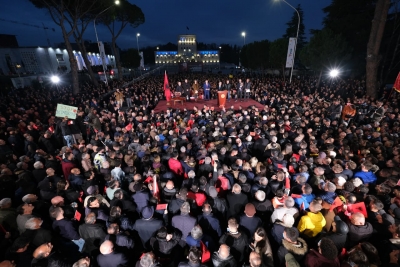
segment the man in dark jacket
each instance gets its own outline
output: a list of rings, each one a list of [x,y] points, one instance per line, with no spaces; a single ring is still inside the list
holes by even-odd
[[[219,249],[219,250],[213,253],[212,258],[212,262],[214,267],[236,267],[237,265],[237,263],[234,257],[231,255],[229,246],[225,245],[227,244],[222,244]]]
[[[101,254],[97,256],[97,262],[100,267],[121,267],[126,266],[128,265],[128,261],[124,254],[123,253],[119,253],[114,251],[114,245],[111,241],[107,240],[101,244],[100,249]]]
[[[284,231],[283,237],[282,244],[279,248],[277,253],[278,255],[278,266],[282,266],[281,267],[285,266],[285,255],[289,253],[291,253],[298,262],[301,262],[304,257],[308,251],[308,246],[305,240],[301,238],[299,238],[299,233],[296,227],[286,227]]]
[[[358,212],[357,213],[353,213],[351,216],[351,220],[349,225],[349,229],[347,243],[346,248],[351,248],[359,243],[369,239],[368,238],[372,235],[373,229],[373,228],[371,224],[365,221],[365,217],[362,213]]]
[[[202,267],[207,265],[201,265],[201,259],[202,253],[200,249],[196,247],[191,247],[189,251],[189,253],[187,257],[188,258],[188,262],[180,262],[178,266],[179,267]]]
[[[154,211],[154,207],[147,207],[143,208],[141,213],[142,215],[142,219],[137,220],[132,228],[137,231],[144,247],[147,248],[149,245],[149,241],[152,236],[164,225],[164,221],[154,218],[153,219]]]
[[[205,233],[206,233],[214,239],[214,241],[218,240],[218,238],[222,235],[221,228],[218,218],[214,217],[210,204],[206,203],[207,204],[204,204],[202,209],[203,213],[203,214],[198,216],[198,222],[201,227]]]
[[[178,214],[178,213],[180,210],[180,208],[187,198],[188,189],[184,187],[180,189],[180,191],[176,194],[176,198],[172,199],[169,204],[168,207],[168,213],[172,216]]]
[[[101,243],[104,239],[106,235],[106,234],[101,225],[97,224],[96,223],[96,215],[92,212],[85,217],[85,224],[80,225],[79,228],[79,235],[85,240],[85,244],[83,250],[83,252],[90,254],[94,253],[92,252],[100,248]]]
[[[182,247],[186,245],[186,238],[189,234],[192,229],[196,224],[196,218],[193,217],[189,215],[190,211],[190,205],[188,202],[184,202],[181,207],[180,209],[181,213],[180,215],[175,215],[172,219],[172,223],[171,221],[172,226],[178,229],[182,232],[182,237],[180,243]]]
[[[39,218],[30,218],[25,224],[26,231],[21,235],[28,238],[29,238],[30,242],[29,244],[32,249],[35,249],[41,245],[45,243],[48,243],[52,241],[52,234],[49,230],[42,228],[41,227],[43,221]]]
[[[187,101],[190,101],[190,88],[191,88],[190,84],[189,84],[187,79],[186,78],[182,86],[184,94],[184,97],[185,95]]]
[[[150,241],[150,245],[152,248],[155,255],[162,258],[166,258],[170,257],[171,258],[170,256],[174,249],[179,243],[181,239],[181,233],[179,230],[175,229],[172,233],[168,233],[168,231],[166,227],[161,227],[157,232],[156,236],[151,238]]]
[[[228,232],[221,236],[219,243],[228,245],[231,249],[234,256],[236,260],[239,264],[242,264],[245,258],[245,255],[247,255],[247,251],[249,243],[248,240],[249,240],[247,235],[243,232],[238,229],[239,227],[239,223],[238,225],[236,218],[232,218],[228,220]]]
[[[235,184],[232,189],[232,193],[227,195],[227,200],[229,208],[228,211],[228,217],[236,216],[241,212],[243,211],[244,207],[248,202],[248,198],[245,194],[241,193],[241,187],[239,184]]]
[[[259,217],[254,214],[256,214],[256,210],[253,204],[249,203],[245,206],[244,214],[240,217],[239,223],[242,228],[250,239],[252,238],[257,228],[261,226],[262,225],[262,221]]]
[[[112,223],[108,226],[107,233],[109,233],[105,236],[105,240],[109,240],[114,242],[117,246],[121,248],[132,249],[134,246],[134,242],[130,237],[125,235],[125,234],[120,232],[118,224],[114,223]]]

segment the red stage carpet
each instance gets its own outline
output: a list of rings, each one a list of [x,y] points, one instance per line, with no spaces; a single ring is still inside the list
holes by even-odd
[[[209,101],[199,100],[197,102],[191,101],[193,102],[183,102],[183,105],[179,102],[174,103],[173,99],[168,107],[167,102],[168,101],[164,100],[159,101],[158,105],[154,108],[155,113],[158,113],[162,111],[166,111],[169,107],[173,109],[183,109],[185,108],[192,111],[195,106],[199,109],[202,109],[204,105],[206,105],[210,107],[214,107],[214,109],[218,111],[221,110],[218,106],[217,103],[217,99],[213,99]],[[263,105],[255,101],[256,100],[249,99],[249,100],[241,102],[240,101],[236,102],[232,99],[231,101],[226,103],[225,108],[229,108],[234,105],[234,109],[239,109],[239,106],[242,106],[242,108],[247,108],[247,107],[252,105],[256,106],[259,110],[261,110],[265,107]]]

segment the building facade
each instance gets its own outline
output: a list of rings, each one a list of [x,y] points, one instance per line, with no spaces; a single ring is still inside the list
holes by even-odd
[[[169,64],[167,65],[179,64],[183,64],[185,63],[190,65],[190,63],[201,64],[204,68],[213,67],[218,67],[220,63],[220,55],[218,50],[214,50],[200,51],[197,50],[197,42],[196,35],[179,35],[177,41],[178,51],[155,51],[155,64],[158,65]]]
[[[12,47],[10,48],[0,48],[0,75],[40,75],[38,74],[47,75],[59,72],[69,72],[71,69],[69,56],[66,49],[62,49],[49,47]],[[87,68],[80,51],[75,51],[74,49],[73,53],[78,66],[78,70],[82,71]],[[98,66],[102,64],[99,53],[88,53],[88,58],[92,66]],[[106,55],[106,63],[114,68],[115,68],[115,59],[113,55]]]

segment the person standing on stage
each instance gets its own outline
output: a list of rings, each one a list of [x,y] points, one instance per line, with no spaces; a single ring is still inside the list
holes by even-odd
[[[228,102],[230,102],[231,94],[231,85],[229,80],[226,80],[226,84],[224,86],[223,90],[226,90],[227,92],[227,98]]]
[[[204,95],[204,100],[210,100],[210,85],[208,81],[207,79],[203,85]]]
[[[243,102],[244,92],[244,84],[240,78],[237,85],[237,98],[235,102],[237,102],[239,98],[241,102]]]
[[[187,79],[186,78],[182,86],[183,88],[184,96],[185,96],[187,101],[190,101],[190,84],[189,84]]]
[[[180,81],[179,83],[178,81],[178,84],[175,91],[176,93],[180,93],[182,97],[183,93],[183,88]]]
[[[217,90],[219,91],[223,91],[224,90],[224,86],[221,80],[218,84]]]
[[[197,99],[198,97],[199,92],[200,88],[199,84],[198,84],[197,80],[195,80],[193,85],[192,86],[194,98]]]
[[[245,88],[245,100],[249,100],[251,91],[251,84],[250,79],[246,79]]]

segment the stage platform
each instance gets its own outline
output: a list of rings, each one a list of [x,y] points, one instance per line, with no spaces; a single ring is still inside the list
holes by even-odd
[[[206,101],[202,100],[198,100],[197,102],[192,101],[190,102],[183,102],[183,104],[179,102],[174,103],[173,99],[172,101],[171,99],[169,107],[166,100],[163,100],[159,101],[158,105],[154,108],[155,113],[160,113],[158,112],[164,111],[164,112],[168,109],[166,108],[178,109],[182,109],[186,108],[188,110],[193,110],[195,106],[200,110],[202,109],[204,105],[206,105],[210,107],[215,107],[213,108],[218,111],[222,110],[219,108],[217,103],[217,99],[211,99],[213,100]],[[239,109],[239,105],[240,106],[244,109],[252,105],[257,107],[260,111],[261,110],[265,107],[264,106],[255,100],[249,99],[250,100],[245,100],[241,103],[240,101],[236,102],[232,99],[231,101],[226,103],[225,108],[227,109],[231,107],[232,106],[234,106],[234,109]]]

